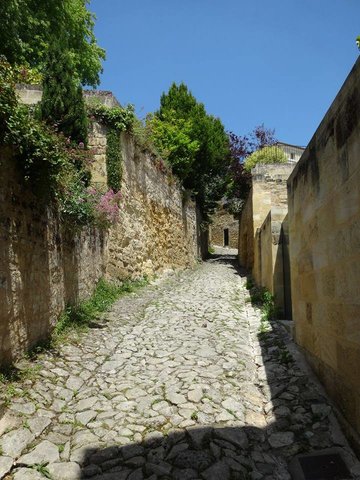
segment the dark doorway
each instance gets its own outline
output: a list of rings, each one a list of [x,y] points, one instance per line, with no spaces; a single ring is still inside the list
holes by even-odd
[[[224,247],[229,246],[229,229],[227,228],[225,229],[224,230]]]

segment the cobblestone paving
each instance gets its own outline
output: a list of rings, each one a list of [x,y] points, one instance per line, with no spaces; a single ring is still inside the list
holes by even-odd
[[[327,400],[305,371],[292,361],[284,341],[285,330],[278,323],[259,337],[260,313],[247,302],[246,279],[240,276],[227,257],[218,257],[192,270],[175,274],[119,301],[105,317],[103,324],[83,335],[80,342],[62,347],[58,353],[47,353],[37,360],[39,367],[36,377],[23,385],[24,396],[14,398],[0,421],[0,476],[17,480],[36,480],[50,477],[56,480],[87,478],[110,480],[174,479],[181,480],[289,479],[288,460],[297,453],[337,446],[342,449],[356,478],[358,465],[338,428]]]

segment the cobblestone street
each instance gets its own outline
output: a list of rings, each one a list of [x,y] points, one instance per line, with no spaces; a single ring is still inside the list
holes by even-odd
[[[288,461],[297,454],[336,446],[343,450],[355,478],[359,478],[358,464],[337,426],[331,407],[320,389],[287,348],[287,332],[280,323],[274,323],[270,331],[260,333],[260,311],[251,305],[245,285],[246,279],[235,267],[235,257],[219,254],[194,269],[168,275],[136,293],[121,298],[96,326],[82,336],[80,343],[64,345],[57,353],[44,353],[35,361],[39,368],[34,378],[25,382],[22,396],[14,396],[0,422],[0,478],[19,480],[36,480],[48,477],[57,480],[88,478],[107,480],[173,479],[177,480],[290,479]]]

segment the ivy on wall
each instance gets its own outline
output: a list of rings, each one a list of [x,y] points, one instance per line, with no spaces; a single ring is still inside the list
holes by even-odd
[[[107,183],[109,188],[115,192],[119,191],[121,187],[122,173],[122,163],[121,140],[120,133],[118,129],[112,127],[108,129],[107,136],[106,158],[107,176]]]
[[[135,121],[134,108],[131,104],[125,107],[118,106],[114,107],[108,107],[98,101],[88,104],[88,110],[90,117],[106,126],[108,130],[107,131],[106,163],[107,171],[107,179],[108,187],[115,192],[119,191],[121,187],[122,173],[122,162],[121,139],[120,133],[123,131],[132,131]]]

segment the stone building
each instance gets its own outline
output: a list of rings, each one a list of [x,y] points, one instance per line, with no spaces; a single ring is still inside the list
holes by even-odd
[[[283,316],[289,318],[291,317],[291,293],[289,287],[290,283],[288,253],[287,216],[287,180],[294,167],[294,163],[278,164],[257,165],[252,171],[252,186],[245,204],[241,213],[239,225],[239,264],[250,271],[257,285],[266,287],[275,297],[275,301]]]
[[[300,146],[297,146],[290,144],[282,142],[277,142],[277,146],[283,150],[287,157],[289,163],[297,163],[300,159],[305,150],[305,148]]]
[[[225,207],[226,205],[223,201],[216,211],[212,218],[212,223],[209,229],[209,241],[210,245],[215,246],[228,247],[234,249],[238,249],[239,222],[232,214],[228,212]]]
[[[303,147],[297,146],[282,142],[278,142],[276,145],[284,151],[288,159],[288,165],[285,167],[268,165],[264,168],[256,167],[253,173],[253,182],[256,186],[253,193],[256,206],[255,208],[259,207],[260,211],[255,213],[255,230],[261,227],[263,221],[270,211],[268,203],[260,203],[257,197],[260,185],[266,185],[265,190],[269,192],[274,186],[274,195],[270,202],[277,211],[273,211],[273,220],[281,218],[279,207],[287,204],[287,196],[285,183],[293,168],[305,150]],[[223,201],[213,216],[209,232],[210,240],[210,244],[218,246],[234,248],[239,248],[239,221],[224,208],[225,204]],[[253,247],[249,247],[249,252],[246,247],[247,241],[243,239],[241,248],[242,250],[242,264],[252,270],[253,266],[246,258],[253,259]],[[261,275],[257,270],[254,274],[255,279],[261,283]],[[274,181],[269,179],[274,172]],[[265,282],[267,287],[270,287],[270,282]],[[256,256],[254,261],[259,262]],[[255,267],[259,270],[259,264]],[[264,257],[265,262],[268,260]]]
[[[276,304],[283,317],[291,318],[291,300],[290,275],[287,206],[287,180],[304,151],[303,147],[288,144],[280,141],[277,145],[284,151],[288,158],[288,162],[284,164],[276,164],[256,165],[252,171],[252,186],[240,216],[239,227],[239,243],[238,252],[240,264],[250,271],[257,285],[265,287],[274,295]]]

